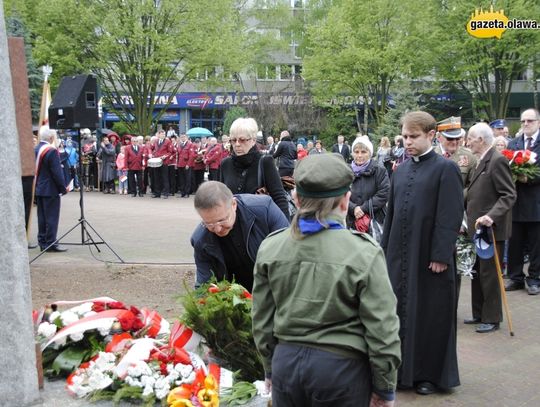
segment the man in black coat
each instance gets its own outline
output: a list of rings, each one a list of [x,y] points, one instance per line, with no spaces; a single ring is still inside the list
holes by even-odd
[[[398,380],[401,387],[408,388],[415,386],[419,394],[431,394],[440,389],[448,389],[459,385],[456,345],[456,324],[457,290],[454,254],[455,244],[463,216],[463,195],[461,175],[457,164],[435,153],[432,146],[436,125],[435,119],[426,112],[410,112],[402,118],[402,131],[406,152],[412,157],[400,165],[393,174],[381,246],[385,250],[390,280],[398,301],[398,315],[400,319],[400,336],[402,343],[402,363]]]
[[[517,199],[513,208],[512,223],[512,236],[509,241],[508,260],[508,271],[510,280],[506,285],[506,292],[524,288],[524,281],[527,281],[527,290],[530,295],[539,295],[540,289],[540,176],[530,179],[523,177],[518,178],[516,183]],[[537,153],[537,161],[535,165],[539,166],[540,150],[539,130],[540,126],[540,113],[534,109],[529,109],[522,112],[521,119],[523,134],[509,142],[508,149],[513,150],[529,150]],[[529,260],[528,276],[525,280],[523,266],[524,250],[526,246],[529,251]]]
[[[337,143],[333,145],[332,150],[333,153],[338,153],[342,155],[344,159],[347,163],[351,161],[351,151],[349,147],[344,141],[344,136],[340,135],[337,138]]]
[[[215,181],[209,181],[202,184],[197,191],[194,201],[194,206],[203,221],[192,234],[191,243],[194,249],[196,268],[196,287],[208,281],[214,275],[218,280],[225,279],[230,281],[234,280],[251,292],[253,284],[253,269],[259,247],[263,240],[272,232],[289,226],[289,221],[269,196],[261,195],[242,194],[233,196],[230,190],[225,184]]]
[[[512,228],[512,207],[516,198],[515,188],[508,161],[493,145],[494,136],[491,128],[486,123],[478,123],[470,128],[468,135],[467,143],[471,150],[478,160],[478,165],[471,176],[466,201],[468,228],[468,234],[472,238],[478,225],[492,227],[495,234],[496,246],[501,259],[504,249],[504,241],[510,237]],[[475,330],[479,333],[485,333],[497,330],[502,319],[502,306],[500,289],[494,257],[487,259],[483,259],[478,256],[474,268],[477,272],[472,281],[472,308],[473,318],[463,321],[467,324],[480,324]]]
[[[54,145],[56,140],[56,131],[45,127],[40,130],[40,143],[35,147],[36,161],[36,180],[35,193],[37,205],[38,225],[38,243],[41,249],[53,252],[64,252],[68,250],[58,245],[51,245],[56,241],[60,212],[60,196],[67,193],[64,175],[61,167],[59,153]]]
[[[280,137],[280,141],[276,150],[273,155],[274,159],[279,159],[278,166],[280,176],[292,176],[294,171],[295,163],[297,156],[297,152],[296,147],[291,138],[289,132],[285,130],[281,132]]]

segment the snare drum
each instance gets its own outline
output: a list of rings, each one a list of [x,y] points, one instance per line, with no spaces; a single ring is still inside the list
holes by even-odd
[[[154,158],[152,158],[148,159],[148,167],[155,168],[161,167],[163,165],[163,161],[162,158],[156,157]]]

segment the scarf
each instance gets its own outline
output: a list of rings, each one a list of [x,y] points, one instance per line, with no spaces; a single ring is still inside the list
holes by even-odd
[[[365,172],[369,166],[371,162],[371,160],[367,160],[366,163],[359,165],[354,162],[354,160],[351,164],[351,167],[356,177],[357,176],[358,176]]]
[[[317,219],[311,218],[300,218],[298,221],[298,225],[301,233],[305,235],[309,235],[317,233],[323,230],[330,229],[344,229],[344,226],[340,223],[336,221],[327,219],[325,221],[326,225],[320,223]]]
[[[245,169],[251,166],[261,155],[258,150],[255,144],[249,151],[249,152],[243,155],[238,156],[233,152],[232,157],[233,165],[237,168]]]

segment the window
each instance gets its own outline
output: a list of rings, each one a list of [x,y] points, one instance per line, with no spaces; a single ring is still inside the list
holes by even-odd
[[[294,71],[294,65],[280,65],[280,79],[283,80],[291,80],[293,79]]]
[[[274,65],[266,64],[262,64],[257,66],[256,75],[257,80],[274,80],[278,79],[278,66]]]

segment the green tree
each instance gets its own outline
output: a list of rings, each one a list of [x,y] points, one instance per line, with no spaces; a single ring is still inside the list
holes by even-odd
[[[12,9],[9,17],[6,17],[6,27],[8,36],[20,37],[24,39],[25,47],[25,53],[29,85],[29,89],[32,117],[35,122],[37,122],[39,118],[40,108],[40,101],[43,83],[43,74],[37,66],[32,54],[32,49],[30,43],[30,34],[22,18],[16,9]]]
[[[247,112],[244,108],[236,106],[235,106],[231,108],[225,113],[224,119],[223,130],[224,135],[225,134],[229,134],[230,128],[233,122],[238,118],[243,118],[248,116]]]
[[[237,35],[236,31],[240,22],[235,0],[114,0],[103,1],[83,0],[37,0],[42,11],[36,15],[32,29],[35,39],[36,58],[53,66],[57,81],[60,76],[88,71],[95,73],[100,80],[105,103],[111,107],[130,128],[130,132],[147,135],[164,112],[181,85],[196,72],[221,66],[235,70],[241,37]],[[170,95],[166,100],[158,100],[157,95]]]
[[[437,16],[431,20],[436,22],[440,55],[445,56],[436,60],[436,71],[439,77],[454,82],[472,95],[476,118],[493,119],[506,117],[512,84],[538,57],[538,50],[540,43],[540,30],[506,30],[500,39],[494,38],[477,38],[469,35],[465,29],[467,22],[476,9],[489,10],[491,4],[495,10],[504,10],[504,14],[511,19],[533,19],[540,16],[540,3],[536,0],[504,0],[472,2],[466,0],[437,0]],[[450,29],[453,35],[447,34]]]
[[[431,53],[429,45],[429,30],[427,29],[430,6],[419,0],[404,2],[394,0],[376,0],[369,2],[350,0],[328,2],[321,2],[324,7],[315,9],[319,18],[307,22],[303,76],[311,82],[313,91],[318,100],[323,101],[341,95],[347,95],[367,101],[370,109],[364,109],[366,118],[374,121],[375,126],[382,124],[388,107],[388,97],[397,79],[421,76],[429,70],[428,57]],[[368,120],[364,120],[364,132],[368,127]],[[358,128],[361,121],[357,113]]]

